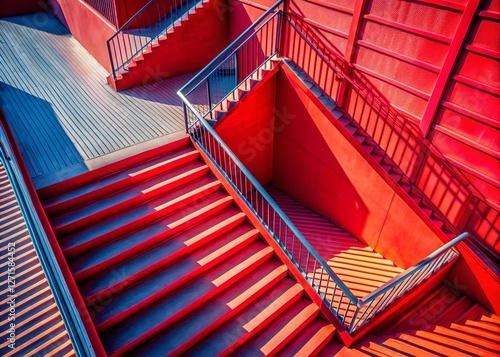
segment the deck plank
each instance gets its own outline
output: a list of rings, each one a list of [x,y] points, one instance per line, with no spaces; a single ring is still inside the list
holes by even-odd
[[[184,130],[183,114],[180,100],[175,92],[193,76],[189,74],[117,93],[106,82],[107,72],[78,42],[58,20],[50,14],[39,13],[35,14],[0,19],[0,102],[18,143],[29,171],[37,189],[86,170],[88,161],[108,155],[125,148],[137,147],[140,151],[141,144],[159,138],[167,138]]]

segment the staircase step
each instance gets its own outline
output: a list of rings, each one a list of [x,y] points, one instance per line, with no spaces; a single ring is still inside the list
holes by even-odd
[[[80,290],[84,296],[88,296],[100,293],[104,290],[116,290],[117,284],[121,285],[122,279],[120,275],[127,276],[127,283],[132,283],[184,256],[232,229],[244,222],[245,215],[232,206],[211,218],[176,235],[169,239],[168,234],[171,230],[165,230],[164,225],[161,221],[130,235],[137,237],[131,243],[119,240],[102,248],[82,256],[69,264],[76,282],[92,277],[92,279],[81,286]],[[142,252],[159,241],[163,242],[146,252]],[[121,274],[116,274],[117,269]],[[115,265],[119,262],[123,264]]]
[[[294,339],[318,316],[319,312],[318,306],[306,299],[302,299],[297,303],[292,306],[284,313],[271,325],[257,336],[234,353],[239,356],[255,356],[255,351],[259,351],[264,355],[275,355]]]
[[[235,350],[255,336],[303,296],[303,288],[290,278],[286,278],[275,287],[244,310],[233,319],[215,331],[205,340],[189,353],[192,356],[228,356],[233,354]]]
[[[500,330],[494,331],[485,331],[484,329],[452,323],[449,328],[454,331],[458,331],[466,336],[460,338],[465,341],[468,338],[477,339],[475,342],[471,340],[471,343],[479,344],[479,346],[486,346],[486,344],[491,344],[489,343],[494,342],[494,347],[498,351],[500,351],[500,347],[499,336]],[[434,330],[436,332],[440,331]],[[485,341],[483,345],[483,340]]]
[[[109,242],[127,233],[143,227],[150,223],[176,211],[185,208],[186,212],[178,212],[175,226],[166,226],[171,230],[175,228],[176,232],[180,232],[180,226],[187,226],[187,217],[199,219],[212,214],[226,207],[232,203],[232,198],[219,192],[220,183],[209,177],[206,177],[172,191],[157,199],[153,200],[119,215],[113,216],[108,219],[60,240],[60,245],[67,258],[71,259],[86,252]],[[193,203],[205,199],[210,202],[198,209]],[[200,217],[204,210],[206,215]]]
[[[489,333],[493,333],[499,335],[500,333],[500,326],[498,325],[483,321],[472,321],[470,320],[465,322],[465,326],[470,326],[479,330],[479,329],[485,331]]]
[[[400,353],[391,349],[391,348],[381,345],[375,344],[377,343],[368,342],[360,347],[359,349],[364,352],[372,356],[384,357],[388,356],[401,357],[405,357],[406,355]]]
[[[424,327],[430,323],[428,322],[436,316],[436,315],[441,313],[451,304],[460,298],[452,292],[443,284],[436,289],[418,304],[416,307],[412,308],[403,315],[396,321],[393,324],[392,331],[398,331],[413,330]]]
[[[435,353],[438,355],[453,356],[461,357],[470,356],[470,355],[452,347],[447,346],[438,342],[431,340],[412,334],[405,333],[401,333],[394,336],[394,337],[419,348],[425,350],[420,355],[424,355],[428,352]]]
[[[219,264],[224,260],[233,256],[254,242],[258,236],[258,232],[246,224],[240,226],[199,250],[152,276],[138,284],[122,292],[126,287],[126,281],[124,281],[121,294],[113,298],[113,304],[106,307],[94,319],[94,323],[98,331],[108,330],[130,316],[170,293]],[[91,306],[99,301],[99,295],[84,295],[87,305]],[[103,296],[109,296],[108,292]]]
[[[172,355],[183,355],[197,343],[209,335],[215,330],[228,321],[263,295],[270,290],[286,277],[288,270],[286,266],[276,260],[271,260],[249,275],[245,279],[242,283],[236,285],[189,316],[184,320],[175,326],[175,328],[147,343],[148,344],[135,353],[141,356]]]
[[[299,336],[288,344],[278,355],[283,357],[294,356],[300,357],[299,356],[309,357],[317,356],[323,349],[334,337],[336,329],[333,325],[320,318],[317,318],[301,332]]]
[[[150,179],[129,187],[125,190],[120,191],[83,206],[78,207],[66,213],[51,219],[51,223],[55,234],[60,237],[86,227],[94,223],[132,207],[136,206],[144,202],[183,185],[187,183],[207,175],[208,171],[208,166],[204,165],[201,162],[197,161],[183,165],[183,166]]]
[[[191,312],[213,299],[234,284],[240,281],[260,266],[273,257],[273,250],[268,246],[257,242],[232,258],[227,260],[217,267],[190,284],[186,285],[180,290],[171,295],[166,299],[158,302],[147,310],[142,310],[140,314],[113,329],[101,340],[109,356],[119,355],[138,347],[142,344],[170,326],[184,318]]]
[[[481,316],[481,319],[480,317],[479,321],[487,323],[494,325],[500,325],[500,317],[495,315],[490,315],[492,316]]]
[[[415,333],[418,336],[426,339],[435,342],[453,349],[456,351],[460,351],[468,354],[472,354],[482,356],[491,353],[498,352],[499,344],[482,339],[479,342],[478,339],[468,337],[468,335],[439,326],[435,326],[433,332],[420,330]],[[475,345],[480,342],[482,346]]]
[[[441,354],[433,353],[431,349],[427,349],[423,346],[414,345],[411,343],[396,338],[383,336],[384,337],[374,337],[370,338],[370,340],[386,347],[404,354],[408,356],[442,356]]]
[[[474,304],[468,297],[464,295],[457,300],[440,314],[436,316],[436,317],[429,321],[429,324],[441,325],[445,325],[454,322],[469,310]]]
[[[91,183],[49,199],[44,202],[44,209],[48,216],[53,216],[59,212],[63,212],[80,205],[87,203],[123,189],[131,185],[153,177],[160,174],[171,170],[195,160],[199,157],[199,152],[190,147],[185,147],[119,172],[101,178]]]

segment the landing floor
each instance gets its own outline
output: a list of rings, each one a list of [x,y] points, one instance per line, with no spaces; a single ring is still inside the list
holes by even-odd
[[[385,258],[370,247],[327,219],[297,202],[286,193],[271,185],[267,185],[266,189],[279,206],[313,247],[328,263],[331,268],[358,298],[362,298],[404,270],[395,266],[393,262]]]
[[[0,105],[3,109],[20,147],[22,154],[36,187],[40,188],[84,172],[140,150],[173,140],[183,135],[184,125],[181,103],[175,92],[191,78],[191,74],[170,79],[159,83],[117,93],[106,83],[107,73],[54,16],[44,13],[0,19]]]

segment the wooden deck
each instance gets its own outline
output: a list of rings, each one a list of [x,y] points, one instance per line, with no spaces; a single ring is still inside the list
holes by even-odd
[[[1,246],[0,259],[0,299],[2,304],[0,308],[0,356],[11,356],[75,356],[69,337],[40,263],[18,203],[4,168],[2,161],[0,161],[0,242]],[[8,285],[8,265],[10,260],[14,260],[15,266],[15,285]],[[15,323],[15,349],[9,348],[10,322]],[[9,295],[14,295],[15,303],[9,303],[10,299]],[[9,312],[16,320],[8,320]],[[13,254],[9,256],[9,247]]]
[[[37,188],[43,187],[138,151],[172,140],[183,134],[184,122],[181,103],[175,92],[193,75],[185,75],[161,82],[118,93],[112,90],[106,82],[107,73],[56,18],[44,13],[0,19],[0,103],[13,131],[29,171]]]

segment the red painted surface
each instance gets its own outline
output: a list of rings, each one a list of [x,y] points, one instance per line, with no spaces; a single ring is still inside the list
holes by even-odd
[[[117,21],[117,28],[120,28],[145,5],[150,1],[148,0],[130,0],[120,1],[114,0],[116,9]],[[153,15],[153,12],[149,13],[145,13],[145,15],[149,15]],[[145,16],[144,19],[147,19],[147,16]]]
[[[90,340],[94,353],[98,356],[106,356],[103,347],[95,329],[90,316],[76,285],[71,272],[65,260],[64,256],[52,229],[33,184],[20,152],[2,109],[0,107],[0,124],[3,128],[6,134],[9,146],[11,147],[21,174],[23,182],[33,203],[35,210],[34,214],[36,214],[40,220],[42,228],[46,235],[57,264],[61,270],[64,279],[76,307],[80,315]]]
[[[222,2],[217,9],[218,14],[221,19],[226,19],[229,23],[229,31],[230,43],[234,40],[242,33],[253,23],[270,7],[277,1],[273,0],[260,0],[256,1],[240,0],[229,0],[226,2]]]
[[[116,30],[113,25],[94,9],[81,0],[49,0],[49,4],[56,17],[68,28],[71,33],[106,70],[111,71],[108,51],[106,41],[114,34]]]
[[[453,267],[448,275],[448,279],[457,289],[462,291],[470,297],[481,304],[489,310],[500,315],[500,299],[497,298],[500,296],[500,271],[498,263],[494,262],[486,257],[474,246],[466,242],[459,246],[460,258]]]
[[[8,0],[0,0],[0,17],[4,17],[21,15],[45,10],[45,2],[38,0],[18,0],[14,1]]]
[[[259,85],[253,89],[252,95],[247,95],[217,124],[216,128],[217,132],[228,146],[238,157],[246,167],[262,185],[272,181],[273,165],[274,118],[276,83],[276,77],[272,75],[268,75]]]
[[[290,2],[289,11],[304,21],[315,35],[333,51],[342,53],[345,60],[345,68],[373,88],[384,101],[388,101],[412,121],[418,123],[423,119],[421,127],[426,135],[429,130],[429,138],[460,171],[475,178],[470,181],[486,200],[500,207],[499,151],[498,134],[499,124],[498,111],[500,94],[498,82],[500,64],[500,23],[499,19],[500,5],[497,1],[482,2],[476,10],[480,1],[464,2],[425,1],[421,2],[372,0],[356,1],[337,0],[330,2],[319,0],[296,0]],[[343,105],[344,95],[337,99]],[[340,92],[349,91],[344,85]]]
[[[275,133],[273,168],[273,181],[282,189],[300,202],[331,220],[368,244],[399,266],[406,268],[412,265],[440,246],[440,241],[427,225],[423,223],[403,199],[394,193],[394,188],[385,181],[338,130],[334,123],[335,119],[327,117],[289,77],[280,73],[277,84],[276,111],[288,113],[287,123],[282,131]]]
[[[150,48],[150,52],[143,55],[143,59],[136,61],[133,67],[119,79],[115,82],[110,76],[107,81],[118,90],[122,90],[136,86],[154,82],[167,78],[186,73],[200,70],[221,52],[228,44],[228,24],[227,19],[221,19],[218,14],[218,10],[221,0],[215,0],[204,4],[186,19],[175,26],[174,30],[169,31],[166,39],[160,39],[158,46]]]
[[[220,181],[226,191],[233,197],[236,206],[244,212],[251,224],[252,224],[258,229],[263,240],[273,248],[277,258],[286,263],[292,275],[304,289],[307,296],[320,307],[322,312],[330,322],[334,324],[337,329],[344,330],[345,328],[332,313],[317,293],[311,286],[298,269],[292,263],[291,265],[287,256],[262,224],[259,218],[257,218],[253,212],[229,183],[205,154],[200,149],[200,154],[211,169],[214,174]],[[342,341],[346,343],[350,342],[350,337],[347,333],[342,336]],[[192,143],[194,147],[197,147],[196,143]]]

